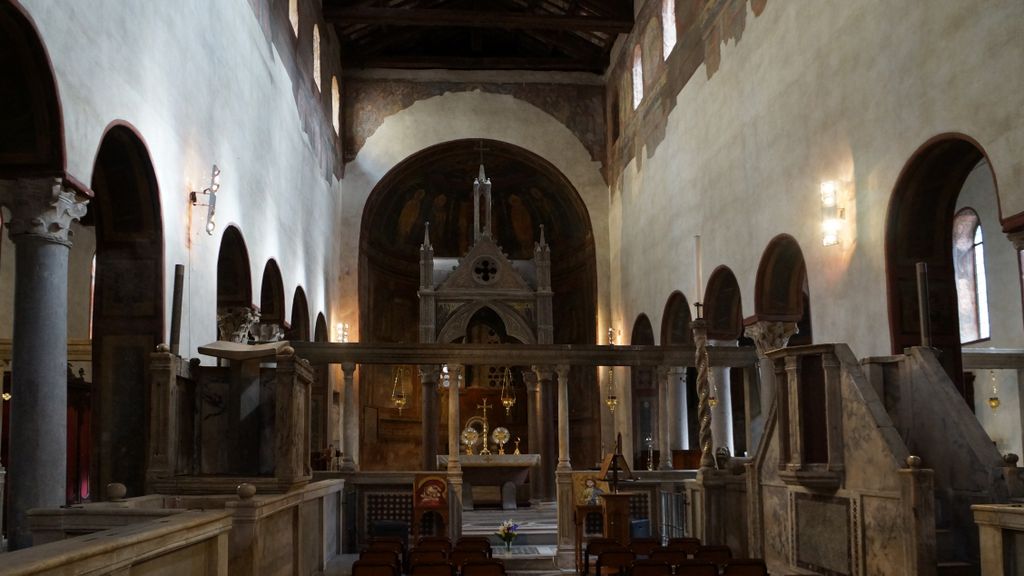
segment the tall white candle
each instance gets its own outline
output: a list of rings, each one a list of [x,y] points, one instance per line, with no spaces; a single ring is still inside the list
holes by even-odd
[[[695,235],[695,251],[696,273],[696,281],[695,279],[696,287],[695,291],[696,297],[696,302],[702,302],[702,260],[701,239],[701,235]]]

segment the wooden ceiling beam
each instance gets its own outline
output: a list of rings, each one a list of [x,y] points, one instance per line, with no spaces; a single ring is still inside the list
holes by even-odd
[[[386,8],[361,6],[349,7],[326,3],[322,6],[325,20],[341,26],[356,24],[373,24],[395,26],[462,27],[518,29],[577,30],[617,33],[627,33],[632,30],[634,22],[632,15],[616,17],[603,17],[552,15],[518,12],[481,11],[449,9]]]
[[[438,56],[388,56],[361,58],[357,55],[350,55],[345,60],[346,65],[364,68],[436,69],[485,70],[523,70],[578,71],[601,73],[604,68],[604,63],[597,59],[529,57],[460,57]]]

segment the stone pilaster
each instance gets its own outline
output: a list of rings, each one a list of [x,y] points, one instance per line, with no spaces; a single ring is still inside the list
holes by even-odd
[[[438,414],[436,389],[440,371],[439,367],[435,365],[420,365],[419,370],[421,385],[421,419],[422,441],[421,470],[431,471],[436,469],[436,465],[438,450]]]
[[[343,404],[341,408],[341,419],[340,426],[341,430],[342,470],[349,471],[357,469],[359,438],[359,419],[357,409],[357,403],[354,391],[354,375],[356,368],[356,363],[347,362],[342,364],[343,378]]]
[[[62,178],[40,178],[0,181],[0,204],[10,209],[11,219],[6,223],[10,238],[16,247],[16,270],[12,348],[12,388],[10,434],[10,480],[9,549],[30,547],[32,540],[26,514],[31,508],[53,508],[66,504],[67,415],[67,274],[72,222],[86,215],[86,203],[79,199]]]
[[[658,387],[659,409],[658,430],[659,470],[671,470],[670,427],[670,380],[672,372],[668,366],[659,366],[656,371]]]

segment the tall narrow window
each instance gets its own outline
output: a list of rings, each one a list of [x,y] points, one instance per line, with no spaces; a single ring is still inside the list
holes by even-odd
[[[289,19],[294,33],[297,38],[299,31],[298,0],[289,0]]]
[[[321,73],[320,50],[320,35],[318,25],[314,24],[313,31],[313,55],[313,75],[315,84],[318,91],[321,91]]]
[[[662,19],[663,59],[667,60],[677,41],[677,26],[675,12],[675,4],[676,0],[662,0]]]
[[[632,87],[633,99],[632,97],[633,108],[636,109],[642,101],[644,92],[643,79],[642,52],[640,45],[636,44],[633,54],[632,77]]]
[[[955,215],[953,223],[953,245],[954,271],[957,293],[960,335],[961,343],[967,343],[990,338],[990,328],[982,227],[977,213],[972,208],[963,208]]]
[[[335,133],[340,135],[340,93],[338,81],[336,76],[332,76],[331,86],[332,102],[332,121]]]

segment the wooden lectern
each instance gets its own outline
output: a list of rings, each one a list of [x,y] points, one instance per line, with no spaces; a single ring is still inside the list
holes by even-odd
[[[617,439],[615,454],[607,454],[603,460],[600,475],[601,479],[609,482],[613,493],[601,495],[603,514],[603,527],[604,537],[614,539],[627,547],[630,542],[630,510],[629,505],[632,494],[628,492],[622,493],[618,492],[618,484],[621,474],[624,479],[631,479],[632,475],[629,466],[621,452],[621,433]]]

